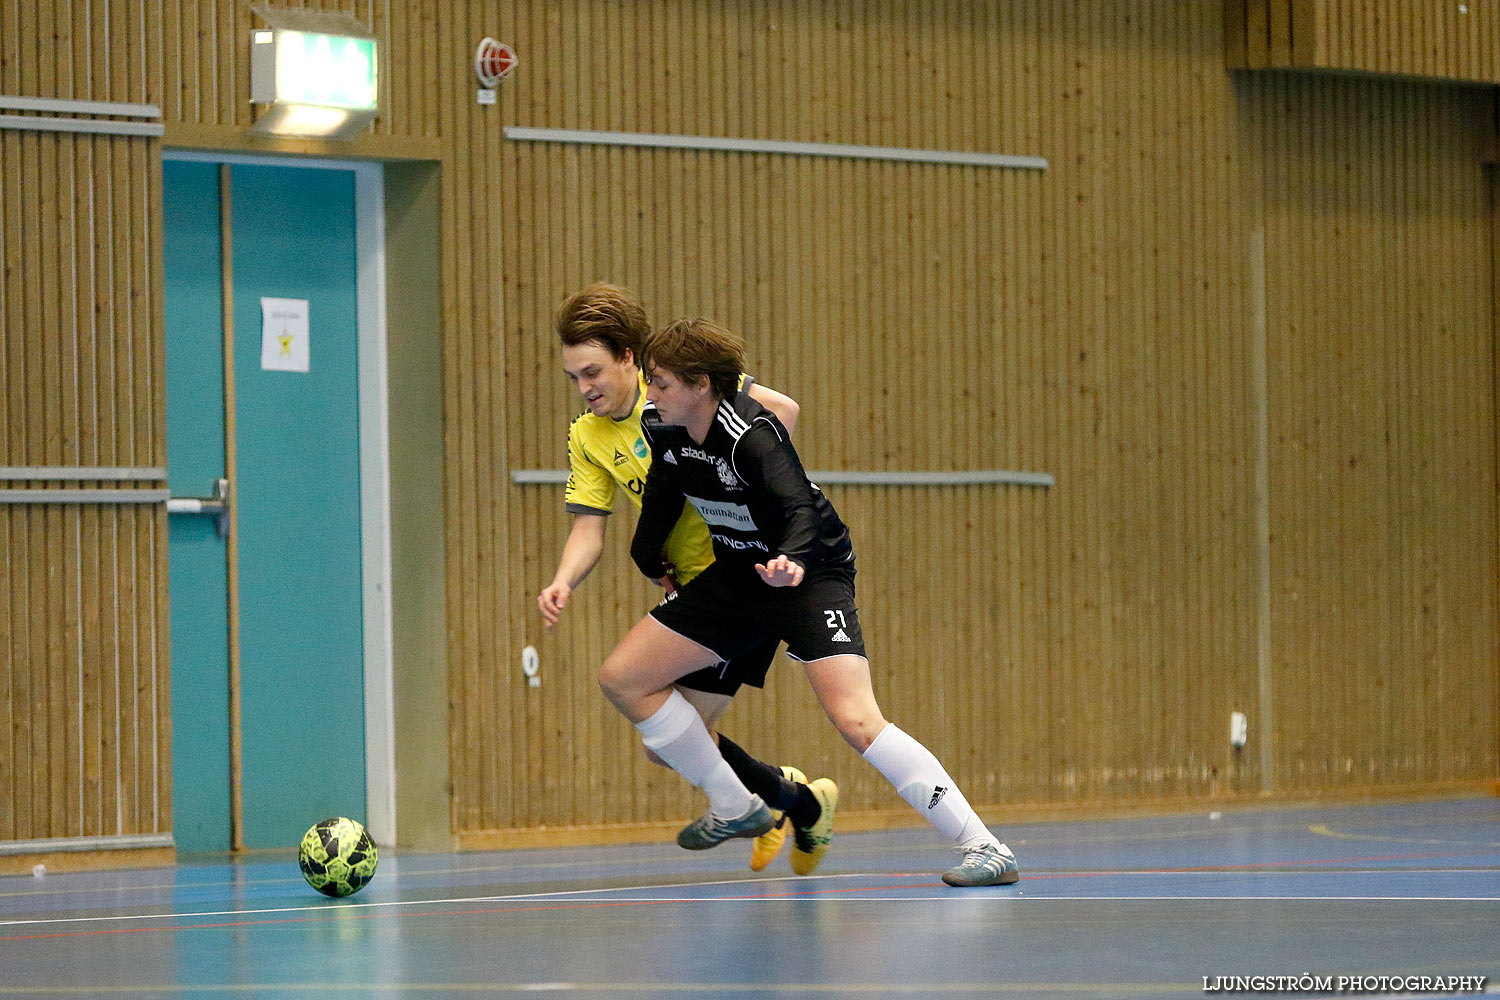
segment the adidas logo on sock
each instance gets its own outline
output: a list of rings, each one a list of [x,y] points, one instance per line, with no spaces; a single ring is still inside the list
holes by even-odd
[[[948,789],[944,786],[936,786],[934,792],[927,808],[929,811],[936,807],[945,794]]]
[[[838,629],[831,638],[831,641],[836,642],[853,642],[843,629]]]

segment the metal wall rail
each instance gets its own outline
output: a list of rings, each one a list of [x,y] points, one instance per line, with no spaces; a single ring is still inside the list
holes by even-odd
[[[163,503],[170,499],[170,491],[166,489],[97,489],[78,488],[74,489],[0,489],[0,505],[11,504],[136,504]]]
[[[1055,477],[1048,473],[1025,471],[1003,470],[907,471],[830,471],[808,470],[808,479],[819,485],[928,486],[976,485],[1017,485],[1049,488],[1055,486]],[[511,482],[518,484],[566,484],[568,470],[522,469],[511,471]]]
[[[573,144],[646,147],[861,159],[1040,170],[1048,169],[1048,160],[1035,156],[842,144],[836,143],[782,141],[741,138],[506,126],[503,135],[512,141],[534,141]]]
[[[142,504],[166,502],[170,497],[170,491],[164,488],[123,488],[67,487],[63,488],[0,488],[0,504]],[[159,483],[166,479],[166,469],[157,467],[79,466],[0,466],[0,482],[126,482]]]
[[[158,467],[133,467],[105,466],[96,467],[74,466],[16,466],[12,467],[0,467],[0,481],[143,481],[157,482],[167,479],[167,469]]]
[[[174,846],[173,836],[169,833],[65,837],[24,840],[0,841],[0,856],[22,854],[74,852],[109,850],[127,850],[149,848],[169,848]]]
[[[126,118],[161,119],[159,106],[146,104],[0,95],[0,109],[39,112],[45,115],[0,115],[0,129],[67,132],[160,137],[165,130],[161,121],[122,121],[117,119]]]

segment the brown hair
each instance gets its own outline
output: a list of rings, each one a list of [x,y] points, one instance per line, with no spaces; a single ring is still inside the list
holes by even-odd
[[[643,307],[633,292],[625,288],[600,281],[592,284],[568,297],[558,308],[555,319],[555,327],[562,345],[575,346],[594,341],[606,348],[616,360],[622,360],[629,349],[636,364],[641,362],[645,342],[650,333],[650,326]]]
[[[678,319],[648,337],[641,359],[642,368],[649,374],[655,369],[665,369],[684,381],[696,382],[700,377],[707,376],[714,394],[720,398],[732,398],[737,390],[745,362],[743,339],[703,317]]]

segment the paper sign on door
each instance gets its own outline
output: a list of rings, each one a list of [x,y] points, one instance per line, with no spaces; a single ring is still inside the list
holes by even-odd
[[[309,372],[309,300],[262,297],[263,331],[261,364],[264,370]]]

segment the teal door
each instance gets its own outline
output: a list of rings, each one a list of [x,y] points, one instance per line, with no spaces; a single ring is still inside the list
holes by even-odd
[[[173,777],[173,833],[179,851],[228,850],[230,846],[229,719],[225,543],[208,517],[172,515],[169,519],[169,561]],[[218,167],[211,163],[165,162],[164,167],[164,245],[169,487],[173,496],[210,496],[212,484],[225,474],[222,312]]]
[[[366,800],[359,437],[358,314],[354,176],[351,171],[237,164],[230,168],[230,217],[234,334],[235,468],[210,468],[224,457],[223,355],[209,341],[222,343],[218,164],[169,160],[165,165],[169,474],[174,495],[203,495],[213,479],[228,473],[237,505],[243,824],[245,847],[293,846],[311,823],[328,815],[364,816]],[[174,514],[170,548],[174,700],[174,823],[179,851],[228,847],[227,693],[224,551],[208,519]],[[263,297],[306,301],[308,371],[289,371],[262,367]]]

